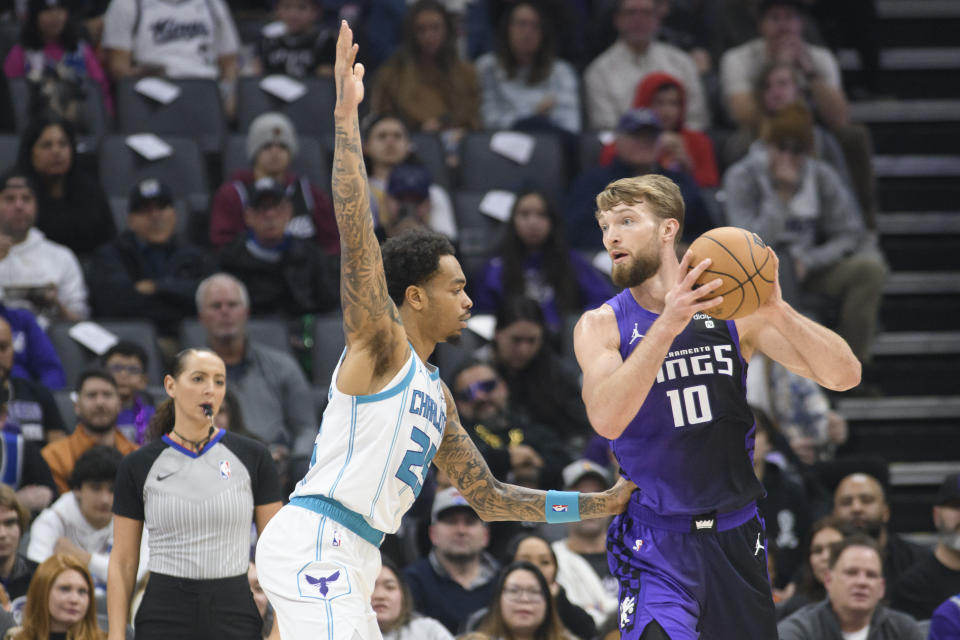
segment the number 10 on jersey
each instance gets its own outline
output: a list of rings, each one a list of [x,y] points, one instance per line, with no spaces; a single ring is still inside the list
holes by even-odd
[[[666,394],[670,402],[675,427],[681,427],[689,425],[700,424],[712,420],[712,414],[706,385],[697,385],[679,390],[675,389],[667,391]]]

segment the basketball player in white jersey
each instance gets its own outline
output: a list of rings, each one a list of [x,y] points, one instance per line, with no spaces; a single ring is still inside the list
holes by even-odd
[[[394,533],[419,492],[431,461],[444,471],[483,520],[566,521],[621,513],[634,486],[624,481],[605,493],[541,492],[504,484],[494,479],[460,422],[450,393],[432,366],[424,364],[438,343],[463,331],[472,303],[464,291],[465,278],[448,240],[430,231],[414,232],[388,241],[381,250],[375,237],[362,154],[357,108],[364,94],[362,65],[353,63],[358,49],[345,22],[341,24],[336,61],[335,149],[332,188],[341,241],[341,297],[347,346],[330,382],[329,399],[307,474],[297,486],[288,505],[273,518],[257,544],[257,564],[260,581],[276,611],[283,640],[373,640],[381,637],[370,601],[380,562],[379,546],[385,533]]]

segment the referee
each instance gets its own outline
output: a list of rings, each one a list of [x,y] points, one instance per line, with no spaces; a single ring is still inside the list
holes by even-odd
[[[225,363],[212,351],[189,349],[177,354],[172,373],[164,378],[164,387],[170,397],[159,406],[150,424],[152,434],[162,436],[127,456],[120,464],[114,494],[114,542],[109,563],[107,597],[110,640],[123,640],[145,526],[148,533],[150,580],[135,619],[137,640],[222,638],[260,640],[261,622],[246,577],[249,559],[251,522],[255,521],[259,533],[281,506],[279,484],[271,456],[264,446],[248,438],[215,428],[211,423],[223,400],[226,388]]]

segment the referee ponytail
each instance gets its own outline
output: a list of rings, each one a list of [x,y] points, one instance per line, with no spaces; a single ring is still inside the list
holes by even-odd
[[[172,431],[175,425],[175,408],[173,399],[168,397],[156,407],[156,411],[150,420],[148,428],[149,440],[155,440]],[[214,353],[208,349],[187,348],[176,354],[169,376],[176,380],[185,370],[189,356],[195,353],[203,352]]]

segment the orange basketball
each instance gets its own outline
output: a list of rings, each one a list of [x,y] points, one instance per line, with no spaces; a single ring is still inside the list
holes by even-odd
[[[698,278],[697,285],[704,284],[719,277],[724,281],[720,287],[711,293],[711,297],[723,296],[723,302],[715,308],[707,309],[705,313],[717,319],[726,320],[741,318],[754,312],[770,296],[775,280],[775,264],[770,251],[758,235],[742,228],[732,227],[719,227],[703,233],[689,246],[692,254],[691,269],[707,257],[712,260],[710,267]]]

